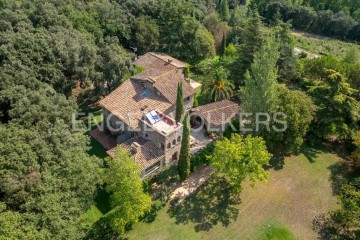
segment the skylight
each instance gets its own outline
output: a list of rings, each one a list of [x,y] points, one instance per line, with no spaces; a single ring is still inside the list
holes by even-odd
[[[156,112],[157,111],[152,110],[154,111],[148,112],[150,113],[145,114],[146,117],[152,125],[161,120],[159,116]]]
[[[151,94],[147,91],[145,91],[140,94],[138,95],[141,97],[146,98],[150,97]]]

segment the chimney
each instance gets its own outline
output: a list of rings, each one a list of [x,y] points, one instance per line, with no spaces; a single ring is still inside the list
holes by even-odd
[[[138,149],[140,146],[141,145],[136,142],[133,142],[130,147],[130,151],[131,155],[133,155],[137,154],[138,150]]]

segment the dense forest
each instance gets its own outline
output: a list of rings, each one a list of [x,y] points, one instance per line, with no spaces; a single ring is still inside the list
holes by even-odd
[[[328,36],[335,37],[346,40],[360,41],[360,2],[356,0],[341,0],[337,1],[329,0],[295,0],[291,1],[283,0],[272,0],[270,1],[256,0],[251,2],[259,7],[259,11],[268,23],[272,23],[278,19],[285,21],[291,21],[294,28],[305,31]]]
[[[329,56],[313,59],[295,55],[291,28],[353,41],[360,41],[360,3],[356,0],[331,1],[291,0],[254,1],[236,0],[117,0],[62,1],[50,0],[0,0],[0,239],[81,239],[92,233],[91,228],[81,217],[93,202],[98,189],[112,181],[111,176],[120,167],[113,163],[115,169],[104,170],[104,160],[88,154],[89,138],[82,132],[72,132],[72,114],[78,110],[80,101],[73,93],[74,88],[88,89],[93,104],[137,71],[131,63],[134,56],[150,51],[164,52],[189,64],[193,78],[203,82],[202,93],[208,96],[206,103],[235,96],[247,111],[285,112],[291,119],[287,132],[272,134],[264,132],[260,133],[272,155],[281,156],[296,153],[304,142],[335,141],[348,146],[349,151],[353,151],[354,169],[358,174],[360,141],[359,135],[360,65],[359,56],[349,51],[347,59],[339,59]],[[343,208],[338,212],[330,213],[327,221],[338,235],[354,236],[354,229],[359,228],[359,179],[344,186],[342,192]],[[209,95],[210,90],[221,86],[221,91]],[[119,218],[119,214],[112,212],[111,218]],[[116,189],[107,188],[110,193],[117,193]],[[115,234],[123,234],[123,227]],[[352,198],[343,198],[348,193]],[[124,218],[130,222],[136,220]]]

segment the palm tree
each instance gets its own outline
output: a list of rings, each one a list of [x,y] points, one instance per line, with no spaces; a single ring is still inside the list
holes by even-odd
[[[214,102],[220,100],[226,100],[230,99],[233,95],[234,94],[233,89],[234,91],[235,86],[233,82],[224,78],[226,78],[226,74],[222,68],[217,68],[219,69],[216,69],[211,78],[205,79],[202,86],[201,90],[201,94],[207,97],[207,98],[210,102]]]

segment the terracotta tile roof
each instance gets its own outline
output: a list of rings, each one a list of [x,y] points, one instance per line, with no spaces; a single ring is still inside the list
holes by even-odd
[[[135,65],[147,68],[163,68],[168,66],[172,66],[174,68],[185,68],[186,64],[166,54],[162,53],[159,53],[149,52],[141,56],[136,60],[134,62]]]
[[[161,112],[164,112],[169,109],[172,105],[176,103],[177,87],[179,82],[183,82],[183,92],[184,98],[189,97],[196,93],[196,92],[187,81],[185,81],[182,71],[177,68],[179,66],[185,66],[185,64],[167,55],[158,53],[151,53],[151,52],[142,56],[133,63],[136,65],[146,67],[145,71],[131,77],[102,100],[101,100],[99,104],[115,115],[135,130],[138,126],[138,121],[142,118],[145,113],[155,109]],[[159,95],[150,89],[145,89],[141,81],[149,81],[161,94]],[[172,59],[171,64],[166,60],[163,59]]]
[[[146,90],[137,80],[131,79],[127,80],[102,100],[100,101],[100,105],[107,109],[107,110],[115,115],[120,119],[129,125],[131,128],[136,129],[138,126],[139,120],[143,117],[144,113],[148,112],[155,109],[163,113],[173,105],[163,96],[159,96]]]
[[[149,80],[153,78],[155,78],[169,71],[175,70],[173,68],[167,69],[169,68],[149,68],[151,69],[146,69],[146,70],[135,75],[131,77],[130,78],[130,79],[141,80]]]
[[[195,94],[196,92],[187,81],[186,82],[182,73],[178,73],[175,71],[171,71],[163,74],[153,79],[155,80],[154,87],[156,87],[165,98],[173,104],[177,103],[176,102],[177,92],[177,86],[179,82],[182,82],[183,90],[183,94],[184,98],[188,97]]]
[[[127,150],[131,152],[134,157],[135,161],[139,167],[141,171],[151,166],[160,160],[164,157],[164,155],[163,151],[159,148],[152,142],[143,138],[139,137],[135,137],[131,139],[130,139],[124,143],[119,145],[120,146]],[[106,152],[113,158],[116,150],[116,147]]]
[[[223,124],[229,122],[238,112],[239,114],[239,108],[238,104],[228,100],[223,100],[221,101],[220,101],[204,105],[192,109],[191,112],[192,112],[206,120],[211,127],[215,127],[221,124]]]

